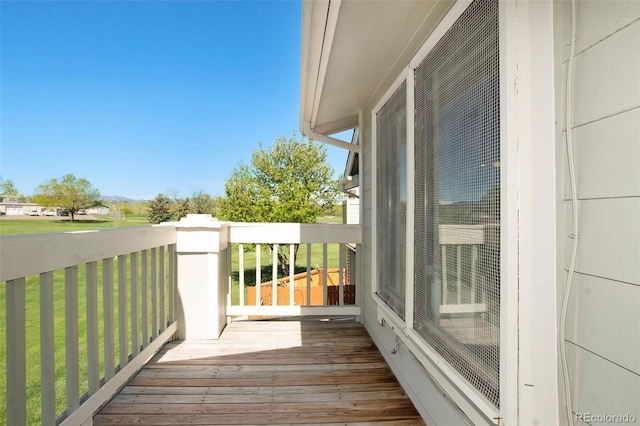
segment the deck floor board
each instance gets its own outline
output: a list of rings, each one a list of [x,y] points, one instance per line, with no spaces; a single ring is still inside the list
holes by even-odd
[[[360,324],[350,321],[269,321],[235,322],[228,325],[218,341],[179,341],[167,343],[149,362],[94,418],[93,425],[257,425],[261,424],[368,425],[420,425],[424,422],[400,386],[365,330]]]

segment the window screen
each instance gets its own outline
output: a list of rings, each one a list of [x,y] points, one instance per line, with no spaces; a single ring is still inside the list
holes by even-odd
[[[406,179],[407,170],[406,159],[406,84],[404,81],[387,102],[379,111],[376,116],[377,195],[377,294],[404,320],[406,254],[406,208],[407,202]]]
[[[499,69],[498,52],[498,2],[494,0],[475,0],[436,45],[415,71],[415,104],[416,108],[415,141],[416,206],[415,215],[415,287],[414,328],[434,349],[496,407],[499,403],[500,220]]]

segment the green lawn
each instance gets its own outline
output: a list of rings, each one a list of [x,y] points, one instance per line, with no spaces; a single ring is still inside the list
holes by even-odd
[[[88,219],[84,216],[76,216],[76,220],[72,223],[68,218],[56,217],[49,219],[15,219],[8,217],[2,217],[0,220],[0,236],[26,234],[49,233],[101,229],[111,229],[117,227],[124,227],[149,225],[148,219],[144,216],[131,216],[124,219],[115,221],[111,216],[98,216]]]

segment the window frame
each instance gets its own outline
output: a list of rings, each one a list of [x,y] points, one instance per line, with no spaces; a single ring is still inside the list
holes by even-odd
[[[387,317],[392,318],[394,323],[399,324],[401,328],[406,328],[405,323],[409,319],[413,322],[413,311],[407,308],[413,305],[413,259],[407,256],[413,256],[413,238],[409,230],[413,228],[414,189],[411,185],[414,165],[413,158],[414,122],[408,118],[413,117],[413,71],[407,67],[400,74],[373,109],[371,114],[372,132],[372,180],[376,186],[372,193],[372,248],[371,295],[378,305],[378,309],[383,309]],[[407,211],[405,227],[405,254],[406,258],[405,271],[405,319],[401,318],[378,294],[378,265],[377,258],[378,254],[377,239],[378,235],[377,230],[377,180],[378,176],[377,163],[377,115],[402,85],[405,82],[406,98],[406,156],[407,174],[406,178],[407,202]],[[408,304],[409,296],[412,304]]]
[[[517,291],[506,291],[506,285],[501,285],[500,332],[500,408],[496,407],[434,349],[414,329],[414,278],[415,181],[415,70],[474,0],[458,0],[452,7],[391,86],[387,90],[372,110],[371,116],[372,140],[372,182],[377,185],[377,114],[402,84],[406,81],[407,119],[407,159],[406,275],[405,320],[396,314],[377,293],[378,266],[376,261],[378,252],[377,241],[377,186],[372,189],[372,252],[371,295],[377,306],[377,322],[382,325],[388,324],[423,366],[437,385],[450,396],[474,424],[483,423],[499,417],[505,406],[503,397],[514,390],[514,380],[507,380],[517,375],[517,362],[513,358],[514,352],[517,359]],[[512,257],[507,258],[507,244],[517,244],[517,218],[517,207],[514,211],[517,200],[517,190],[514,183],[517,176],[517,167],[501,167],[501,235],[501,283],[517,281],[517,268],[508,267],[507,262],[513,262]],[[504,112],[500,109],[500,137],[501,159],[514,150],[508,151],[506,147]],[[500,79],[501,86],[499,94],[501,105],[504,99],[503,37],[499,35]],[[499,34],[503,34],[503,8],[499,6]],[[506,309],[507,303],[516,309]],[[505,182],[511,182],[508,189]]]

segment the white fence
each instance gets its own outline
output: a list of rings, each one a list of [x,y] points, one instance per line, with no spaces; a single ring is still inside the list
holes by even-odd
[[[121,386],[175,333],[174,308],[176,265],[176,229],[172,226],[151,227],[4,237],[0,239],[0,283],[4,283],[6,314],[6,422],[10,425],[27,425],[27,409],[34,410],[32,403],[40,398],[40,422],[45,425],[89,423],[93,413]],[[60,369],[60,360],[56,361],[56,352],[63,348],[65,375],[64,381],[66,409],[56,409],[56,368]],[[40,365],[39,381],[41,397],[27,393],[27,366]],[[27,299],[39,298],[39,313],[27,310]],[[28,341],[34,333],[27,333],[27,327],[40,329],[36,342]],[[55,337],[64,334],[63,341],[56,341]],[[79,323],[87,332],[80,334]],[[39,347],[35,354],[30,345]],[[59,309],[64,302],[64,311]]]
[[[227,310],[227,316],[343,315],[360,315],[353,271],[347,271],[347,244],[360,244],[361,239],[360,225],[250,223],[234,223],[229,226],[229,242],[234,253],[229,251],[226,261],[231,262],[231,256],[237,256],[237,291],[234,280],[230,276]],[[245,282],[247,268],[255,268],[254,288],[248,290]],[[269,282],[264,282],[262,274],[264,265],[270,265],[271,273]],[[304,263],[303,271],[296,275],[294,262],[290,261],[296,257],[297,252],[298,264]],[[338,257],[337,264],[329,262],[329,253],[337,251]],[[249,304],[245,294],[251,291],[253,304]],[[244,260],[249,257],[256,259],[250,265]],[[231,302],[235,291],[238,299],[236,303]],[[319,280],[313,285],[313,275],[319,276]],[[319,295],[319,291],[322,295],[314,302],[314,293]],[[334,282],[329,282],[331,274],[335,277]],[[283,267],[283,261],[286,270],[279,273]],[[279,250],[283,256],[278,256]],[[296,292],[301,294],[296,298]]]

